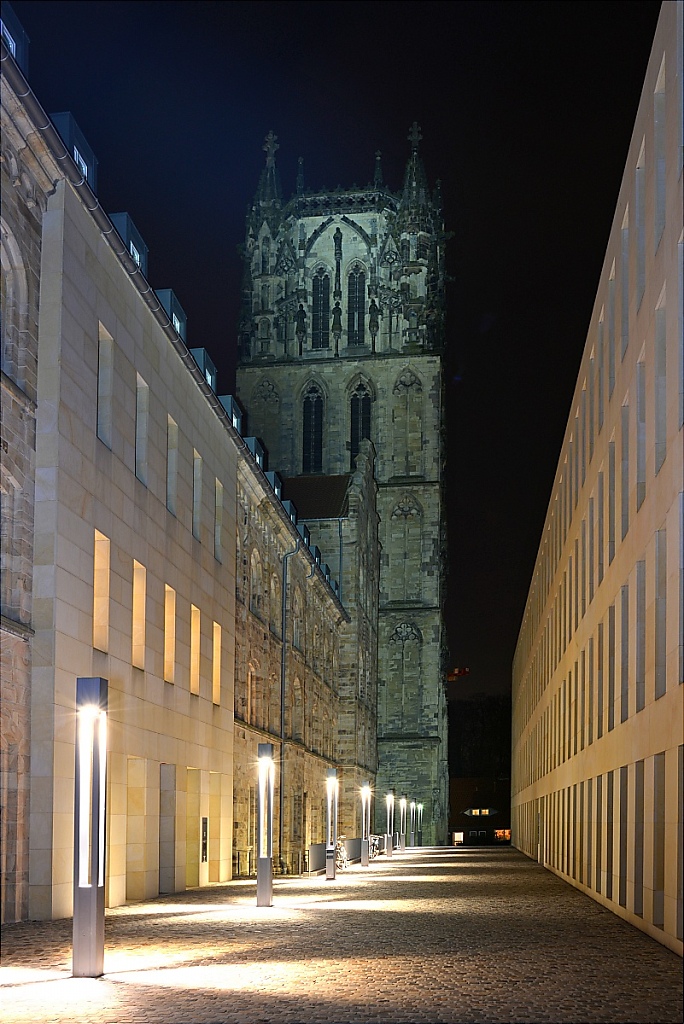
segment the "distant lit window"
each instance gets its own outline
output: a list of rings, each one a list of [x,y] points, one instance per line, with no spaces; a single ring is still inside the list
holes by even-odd
[[[8,47],[13,57],[16,57],[16,43],[15,41],[9,32],[4,22],[0,22],[1,29],[2,35],[5,40]]]
[[[181,324],[178,318],[175,313],[172,313],[172,323],[175,330],[180,336],[181,330]]]
[[[207,383],[211,386],[213,384],[211,371],[207,369],[205,369],[205,378]]]
[[[76,146],[74,146],[73,153],[74,160],[77,166],[86,180],[88,179],[88,168],[87,164],[80,153]]]
[[[138,267],[141,265],[141,256],[139,252],[133,242],[129,242],[130,253],[131,257]]]

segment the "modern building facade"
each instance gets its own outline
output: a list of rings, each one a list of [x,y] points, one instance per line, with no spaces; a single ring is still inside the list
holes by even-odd
[[[215,369],[204,349],[188,350],[183,309],[169,288],[155,293],[144,274],[147,249],[127,214],[110,220],[94,193],[94,156],[69,115],[60,115],[61,135],[42,108],[2,35],[2,461],[2,921],[70,916],[72,909],[77,678],[102,677],[108,681],[106,898],[109,907],[228,878],[253,866],[256,742],[273,742],[276,757],[277,867],[291,871],[304,844],[324,839],[321,809],[327,768],[337,766],[339,741],[339,640],[350,618],[340,602],[338,587],[283,492],[256,439],[242,436],[240,409],[230,396],[217,397]],[[373,523],[374,497],[367,473],[353,483]]]
[[[536,564],[513,666],[513,844],[573,885],[674,950],[682,953],[682,873],[684,613],[684,423],[682,131],[682,2],[665,2],[662,6]]]
[[[424,842],[445,842],[448,805],[443,603],[444,592],[443,473],[444,230],[438,189],[431,193],[419,151],[420,131],[414,123],[403,188],[397,195],[385,187],[378,153],[373,183],[364,188],[322,193],[306,190],[301,162],[296,194],[284,203],[274,156],[279,144],[271,132],[265,141],[266,162],[247,222],[237,393],[248,412],[251,432],[260,437],[290,485],[306,493],[329,489],[331,479],[354,471],[363,440],[369,439],[374,447],[380,550],[378,609],[367,608],[367,629],[377,633],[377,654],[369,649],[366,663],[353,648],[340,655],[354,665],[356,699],[366,692],[377,709],[378,790],[394,789],[424,804]],[[311,530],[320,538],[337,530],[334,514],[325,527],[322,516]],[[372,563],[364,555],[357,583],[363,590]],[[375,826],[384,830],[382,815]]]

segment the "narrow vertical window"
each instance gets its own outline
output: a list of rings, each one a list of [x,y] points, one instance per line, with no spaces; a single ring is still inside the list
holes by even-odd
[[[588,667],[588,711],[587,740],[589,746],[593,743],[594,731],[594,640],[592,636],[589,640],[587,657]]]
[[[589,463],[592,460],[594,451],[595,437],[595,360],[592,352],[589,367],[588,390],[588,433],[589,455]]]
[[[312,382],[306,388],[303,395],[303,437],[302,470],[304,474],[320,473],[322,469],[322,440],[323,418],[323,397],[317,385]]]
[[[635,763],[634,790],[634,913],[639,916],[643,916],[644,849],[644,761],[640,760]]]
[[[667,538],[665,530],[656,531],[655,542],[655,699],[661,698],[666,692],[666,607],[667,585],[667,559],[666,552]]]
[[[645,212],[646,190],[645,144],[642,140],[641,148],[636,167],[635,184],[636,230],[636,308],[639,309],[644,292],[646,271],[645,252]]]
[[[645,497],[646,483],[646,399],[645,376],[645,364],[643,354],[637,363],[636,372],[636,439],[637,443],[636,460],[636,510],[638,511],[643,503]]]
[[[97,436],[110,450],[112,446],[112,413],[113,391],[113,339],[100,322],[98,328],[98,362],[97,385]]]
[[[612,731],[615,724],[615,663],[616,647],[615,624],[615,606],[613,603],[608,610],[608,723],[608,731]]]
[[[222,562],[222,537],[223,515],[223,494],[224,490],[222,482],[216,477],[215,482],[214,509],[214,556],[218,562]]]
[[[657,251],[665,224],[666,158],[665,153],[666,149],[665,142],[666,138],[665,129],[665,57],[663,57],[654,93],[654,152],[655,162],[654,247]]]
[[[329,348],[330,317],[330,278],[321,267],[314,275],[312,285],[312,348],[317,349]]]
[[[164,625],[164,680],[172,684],[175,680],[176,646],[176,591],[171,587],[165,584]]]
[[[639,560],[636,565],[636,660],[635,671],[636,693],[636,713],[644,709],[645,702],[646,650],[646,565],[645,560]]]
[[[147,485],[148,471],[148,442],[149,420],[149,387],[140,375],[136,373],[136,410],[135,433],[135,475],[143,484]]]
[[[193,449],[193,484],[192,507],[192,532],[195,539],[201,540],[201,513],[202,491],[202,458],[197,450]]]
[[[590,605],[594,597],[595,577],[594,573],[595,561],[595,545],[594,498],[590,497],[588,507],[588,601]]]
[[[146,619],[146,568],[136,560],[134,560],[133,567],[132,625],[132,665],[143,670],[145,665]]]
[[[665,865],[665,752],[660,752],[653,757],[653,835],[652,858],[653,924],[661,929],[664,925],[664,887]]]
[[[626,401],[621,408],[621,540],[625,538],[629,528],[629,405]]]
[[[615,555],[615,443],[612,439],[609,443],[608,462],[608,474],[609,478],[608,495],[608,562],[611,564]]]
[[[220,705],[221,701],[221,664],[222,642],[222,630],[219,623],[213,621],[213,641],[212,664],[212,700],[214,705]]]
[[[170,415],[167,418],[167,448],[166,471],[166,502],[167,508],[172,514],[176,515],[177,497],[178,455],[178,426]]]
[[[355,387],[351,395],[351,439],[350,444],[351,470],[355,468],[356,458],[359,452],[360,444],[363,439],[369,439],[371,435],[371,394],[369,388],[364,382],[360,381]]]
[[[200,628],[201,624],[200,609],[191,603],[191,620],[190,624],[191,628],[190,647],[190,692],[193,694],[199,694],[200,690]]]
[[[609,398],[612,396],[615,384],[615,264],[613,263],[608,284],[608,304],[607,317],[608,349],[608,386]]]
[[[605,360],[604,343],[604,311],[602,308],[598,326],[598,342],[597,347],[598,379],[597,383],[598,397],[597,403],[598,433],[602,430],[604,419],[604,387],[605,369],[604,364]]]
[[[585,385],[582,390],[581,397],[581,433],[580,437],[581,449],[581,482],[583,486],[586,479],[586,467],[587,437],[587,391]]]
[[[581,615],[582,619],[586,615],[587,595],[587,528],[586,519],[583,519],[581,525],[581,576],[580,581]]]
[[[361,268],[355,266],[349,274],[348,283],[348,346],[360,346],[364,344],[365,336],[365,274]]]
[[[94,534],[94,576],[93,599],[93,645],[97,650],[108,652],[109,628],[110,582],[110,539],[95,529]]]
[[[596,663],[597,681],[597,738],[601,739],[604,729],[604,626],[603,622],[599,622],[597,630],[597,659]]]
[[[620,643],[620,673],[621,695],[621,712],[620,721],[625,722],[629,716],[629,593],[629,587],[626,583],[621,588]]]
[[[628,836],[628,768],[624,766],[619,769],[618,781],[619,791],[618,844],[618,905],[625,907],[627,903],[627,858]]]
[[[601,470],[598,475],[597,488],[597,582],[599,587],[603,580],[604,574],[604,506],[605,501],[604,486],[604,474]]]
[[[620,284],[621,290],[621,359],[623,361],[629,344],[629,215],[629,211],[627,208],[623,221],[621,233],[621,280]]]
[[[655,312],[655,385],[654,404],[655,426],[655,473],[658,474],[665,460],[666,454],[666,417],[667,387],[666,374],[667,370],[666,361],[666,320],[665,293],[664,289]]]
[[[573,508],[577,507],[579,491],[580,459],[579,415],[577,413],[575,417],[574,434],[574,463],[573,482],[574,486],[573,503]]]

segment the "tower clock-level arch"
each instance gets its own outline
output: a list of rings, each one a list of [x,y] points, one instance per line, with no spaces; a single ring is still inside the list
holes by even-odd
[[[323,469],[323,447],[324,439],[323,432],[325,408],[325,396],[322,386],[317,380],[310,378],[303,387],[301,394],[301,472],[306,475],[321,473]]]
[[[347,272],[347,344],[351,347],[362,347],[365,343],[366,290],[367,275],[365,265],[356,259],[350,266]]]
[[[353,379],[348,388],[349,431],[350,468],[353,472],[362,440],[372,440],[373,423],[372,418],[373,405],[376,397],[375,391],[370,380],[364,375],[359,374]]]
[[[312,312],[311,321],[311,347],[315,350],[326,349],[330,348],[331,288],[331,277],[330,270],[323,264],[319,264],[312,270],[311,281],[311,308]]]

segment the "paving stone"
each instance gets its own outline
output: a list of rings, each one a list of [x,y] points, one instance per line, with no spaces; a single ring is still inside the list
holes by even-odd
[[[199,889],[107,911],[104,978],[71,979],[71,920],[25,923],[4,927],[1,975],[0,1021],[12,1024],[194,1024],[420,1024],[494,1024],[500,1022],[665,1023],[682,1021],[681,958],[512,849],[440,849],[411,850],[388,861],[378,858],[367,870],[355,865],[329,883],[323,877],[275,879],[273,908],[255,907],[255,885],[245,881]]]

